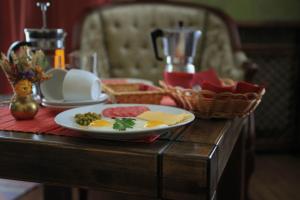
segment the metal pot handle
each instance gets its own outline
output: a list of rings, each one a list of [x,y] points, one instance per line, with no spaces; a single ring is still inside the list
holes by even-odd
[[[155,54],[156,59],[161,61],[165,60],[163,58],[159,56],[157,45],[157,38],[162,37],[164,36],[163,31],[161,29],[157,29],[151,32],[151,34],[152,42]]]
[[[12,63],[12,52],[13,52],[19,49],[20,47],[25,46],[32,46],[32,43],[31,42],[21,41],[15,41],[15,42],[11,44],[7,52],[7,56],[10,62]]]

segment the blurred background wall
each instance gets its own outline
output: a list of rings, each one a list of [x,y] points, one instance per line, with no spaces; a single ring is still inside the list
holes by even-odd
[[[217,7],[225,11],[238,22],[252,22],[250,23],[259,22],[270,22],[279,21],[283,22],[300,21],[300,0],[188,0],[191,2],[201,3]]]

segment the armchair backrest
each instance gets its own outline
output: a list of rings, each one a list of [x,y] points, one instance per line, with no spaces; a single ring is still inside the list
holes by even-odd
[[[101,77],[128,77],[143,78],[155,81],[162,79],[162,72],[164,69],[164,62],[158,62],[155,58],[150,36],[150,32],[156,28],[172,28],[176,26],[179,21],[183,21],[185,26],[191,26],[199,29],[203,31],[202,36],[197,46],[196,56],[194,62],[195,66],[201,69],[206,69],[211,67],[215,67],[220,76],[230,77],[236,79],[243,79],[244,72],[237,64],[234,57],[235,52],[240,49],[239,39],[236,26],[230,18],[219,10],[197,4],[178,3],[165,1],[140,1],[142,2],[123,3],[113,4],[96,9],[89,13],[83,20],[80,37],[80,49],[83,51],[97,51],[100,61],[99,69]]]

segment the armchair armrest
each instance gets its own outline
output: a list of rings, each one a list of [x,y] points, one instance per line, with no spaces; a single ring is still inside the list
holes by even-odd
[[[245,75],[244,79],[247,81],[251,82],[252,81],[255,74],[258,70],[258,65],[254,62],[249,59],[244,52],[240,51],[239,51],[234,54],[234,58],[236,65],[240,67],[245,71]]]
[[[245,80],[250,82],[252,81],[254,76],[258,70],[258,66],[255,62],[251,61],[248,61],[244,62],[242,66],[245,71]]]

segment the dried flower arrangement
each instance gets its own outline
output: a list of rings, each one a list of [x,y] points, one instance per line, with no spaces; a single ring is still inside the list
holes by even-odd
[[[50,77],[44,73],[43,67],[45,66],[45,61],[46,61],[44,53],[40,50],[36,51],[37,52],[32,52],[29,47],[25,46],[20,48],[18,52],[12,54],[12,64],[8,59],[2,52],[1,54],[0,61],[0,65],[8,78],[14,89],[17,95],[24,96],[31,94],[32,90],[32,83],[40,83],[41,81],[49,79]]]

